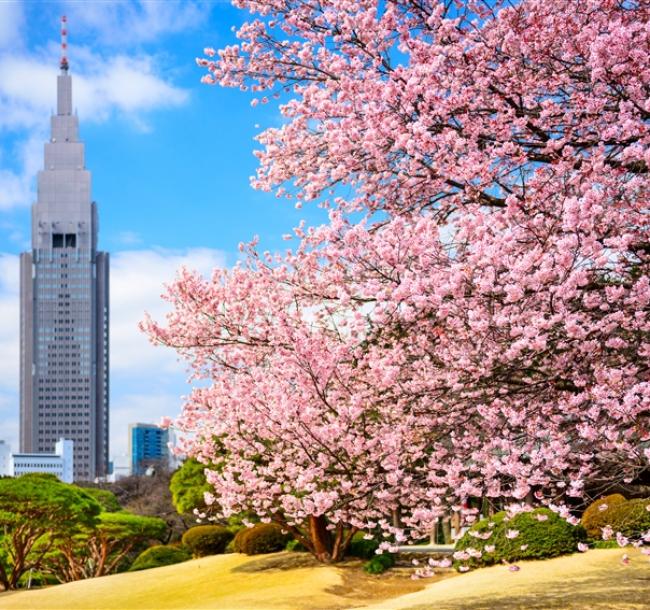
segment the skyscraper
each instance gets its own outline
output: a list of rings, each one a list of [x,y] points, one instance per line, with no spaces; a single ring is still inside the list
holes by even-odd
[[[78,138],[78,118],[72,111],[72,82],[65,53],[67,31],[64,17],[62,21],[62,54],[57,82],[57,112],[51,118],[51,137],[44,150],[44,169],[37,174],[37,202],[32,207],[32,252],[21,254],[20,265],[21,291],[20,420],[20,451],[26,453],[43,452],[52,453],[61,437],[74,440],[74,480],[87,480],[106,475],[108,464],[109,376],[109,255],[97,250],[98,216],[96,204],[91,201],[91,176],[84,163],[84,145]]]

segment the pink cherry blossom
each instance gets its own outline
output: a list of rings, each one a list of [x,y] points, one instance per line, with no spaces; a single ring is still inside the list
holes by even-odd
[[[580,552],[585,552],[589,550],[589,545],[585,543],[579,541],[577,547]]]
[[[479,498],[520,505],[526,497],[575,505],[590,480],[616,484],[648,469],[650,318],[649,198],[650,194],[649,6],[615,0],[425,3],[334,0],[326,2],[235,0],[236,6],[256,14],[239,27],[231,44],[199,60],[206,82],[253,91],[257,102],[278,103],[283,120],[259,134],[258,167],[252,186],[306,206],[312,201],[328,212],[327,222],[294,228],[294,249],[283,253],[259,252],[254,242],[244,246],[240,263],[206,278],[183,268],[165,290],[171,313],[163,320],[142,323],[154,343],[175,348],[190,365],[193,388],[173,426],[184,436],[183,451],[214,467],[206,474],[223,516],[249,511],[284,526],[322,561],[338,561],[357,530],[385,533],[386,551],[401,537],[421,538],[455,507],[462,508]]]
[[[619,532],[617,532],[616,535],[616,540],[619,546],[624,547],[628,545],[630,543],[629,538],[623,535]]]
[[[514,539],[518,537],[519,536],[519,532],[520,531],[512,529],[508,529],[505,534],[506,538],[510,539]]]

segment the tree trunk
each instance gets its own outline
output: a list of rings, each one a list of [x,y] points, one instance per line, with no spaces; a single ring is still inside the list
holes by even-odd
[[[443,519],[441,525],[444,542],[446,544],[452,544],[451,525],[451,521],[447,518]]]
[[[325,563],[329,563],[333,561],[332,552],[332,537],[330,532],[326,527],[327,523],[324,516],[316,516],[310,515],[308,519],[309,530],[309,534],[313,547],[313,554],[318,560]]]

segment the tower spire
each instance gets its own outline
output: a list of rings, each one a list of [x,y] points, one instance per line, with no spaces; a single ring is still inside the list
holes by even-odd
[[[61,18],[61,52],[60,67],[63,72],[67,72],[69,67],[67,57],[67,18],[64,14]]]
[[[69,66],[67,56],[67,16],[61,16],[61,50],[60,67],[61,71],[57,78],[57,115],[72,115],[72,89],[71,78],[68,72]]]

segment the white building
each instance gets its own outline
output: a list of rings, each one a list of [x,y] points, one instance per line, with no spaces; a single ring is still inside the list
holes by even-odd
[[[62,438],[55,444],[55,453],[24,453],[12,454],[9,461],[9,474],[12,476],[19,476],[28,473],[48,473],[53,474],[66,483],[73,483],[73,459],[74,441]]]
[[[0,476],[11,476],[10,463],[10,453],[11,453],[9,444],[5,440],[0,440]]]

